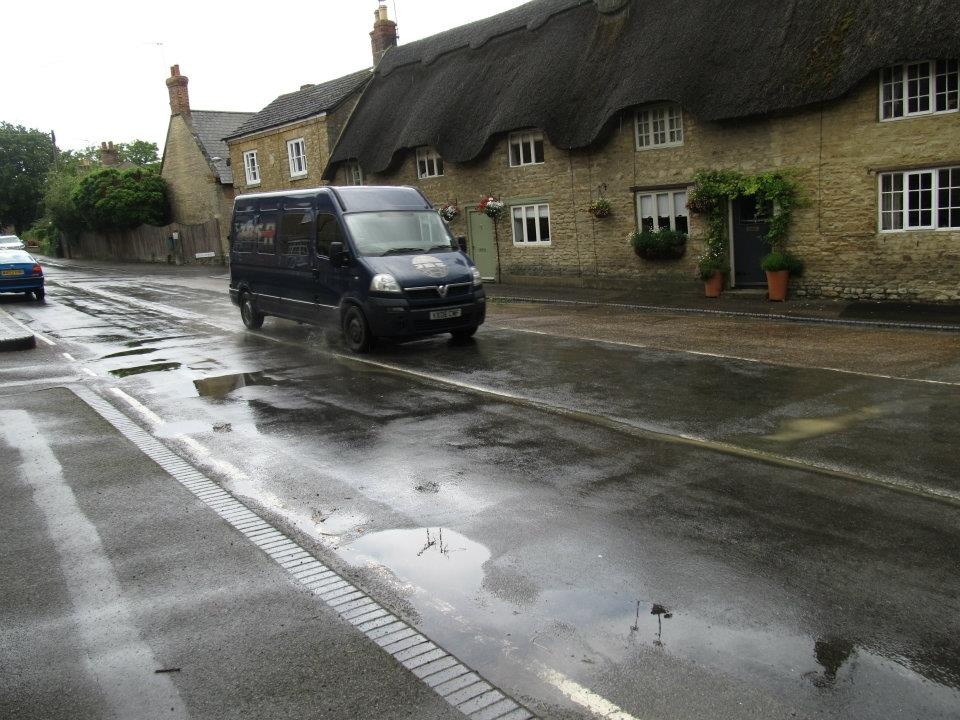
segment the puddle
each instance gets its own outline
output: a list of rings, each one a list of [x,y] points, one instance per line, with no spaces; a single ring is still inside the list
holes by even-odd
[[[144,348],[138,349],[118,352],[106,355],[105,355],[100,359],[106,359],[152,353],[157,352],[157,348]]]
[[[453,587],[463,593],[470,593],[479,588],[483,577],[483,566],[492,555],[487,548],[449,529],[437,528],[420,528],[404,530],[392,530],[374,533],[360,538],[346,546],[342,552],[353,556],[353,562],[378,565],[389,569],[402,582],[414,584],[428,593],[436,593],[441,597],[449,594]]]
[[[263,372],[241,373],[194,380],[194,384],[199,396],[222,400],[233,391],[250,386],[277,386],[277,381],[269,377]]]
[[[170,340],[197,337],[194,335],[173,335],[161,337],[145,338],[134,340],[128,340],[125,344],[129,347],[135,348],[150,343],[158,343]]]
[[[154,372],[163,372],[181,368],[181,363],[175,362],[160,362],[147,365],[139,366],[128,368],[122,368],[108,371],[113,375],[120,377],[125,377]]]

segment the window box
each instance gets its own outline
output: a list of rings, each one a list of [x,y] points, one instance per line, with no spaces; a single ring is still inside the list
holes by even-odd
[[[550,213],[548,204],[538,204],[534,205],[513,206],[511,210],[513,233],[513,244],[520,246],[529,246],[533,245],[542,246],[551,244]]]
[[[643,150],[664,147],[679,146],[683,144],[683,123],[682,110],[678,104],[664,104],[642,109],[637,111],[635,119],[636,150]]]
[[[885,121],[925,115],[958,112],[958,60],[928,60],[883,68],[880,73],[880,120]]]
[[[879,218],[881,232],[896,232],[914,230],[960,230],[960,167],[950,167],[900,172],[882,173],[879,177]]]
[[[529,132],[525,133],[514,133],[509,136],[510,167],[516,167],[534,164],[542,164],[544,160],[544,142],[542,132]]]

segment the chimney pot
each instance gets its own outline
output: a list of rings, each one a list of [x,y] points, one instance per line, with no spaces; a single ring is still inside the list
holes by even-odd
[[[375,20],[373,30],[370,34],[374,66],[376,66],[390,47],[395,47],[398,41],[397,26],[395,22],[389,19],[388,11],[386,4],[380,4],[375,13]]]
[[[179,64],[171,66],[171,76],[165,80],[168,88],[170,107],[172,116],[179,115],[183,116],[186,120],[190,121],[190,106],[188,88],[189,78],[180,74]]]

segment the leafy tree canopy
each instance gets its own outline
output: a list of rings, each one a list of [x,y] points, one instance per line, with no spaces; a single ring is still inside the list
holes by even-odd
[[[156,143],[146,141],[137,139],[129,143],[120,143],[117,147],[120,160],[129,162],[139,166],[151,166],[159,162],[158,147]]]
[[[19,233],[25,230],[39,215],[39,206],[43,193],[47,173],[54,163],[55,148],[50,134],[34,129],[29,129],[0,121],[0,227],[10,225]]]
[[[71,197],[85,223],[94,230],[111,230],[131,228],[144,224],[159,226],[168,224],[170,212],[167,184],[158,173],[147,169],[135,169],[120,171],[115,168],[104,168],[91,173],[82,179]]]

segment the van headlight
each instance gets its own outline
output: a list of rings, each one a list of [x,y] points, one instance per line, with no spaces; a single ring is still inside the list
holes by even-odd
[[[473,277],[473,286],[477,287],[482,285],[482,279],[480,271],[474,266],[471,269]]]
[[[401,293],[402,291],[396,279],[391,274],[378,274],[373,277],[370,287],[370,292],[391,293]]]

